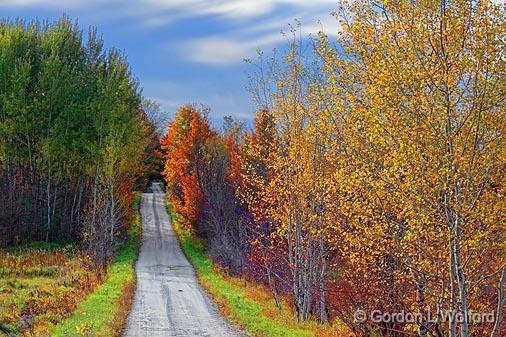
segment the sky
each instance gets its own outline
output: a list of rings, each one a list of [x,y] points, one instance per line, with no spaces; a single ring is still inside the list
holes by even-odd
[[[94,25],[103,36],[107,47],[115,47],[124,52],[138,81],[143,89],[143,95],[158,102],[171,117],[180,105],[188,103],[203,104],[211,108],[210,119],[215,126],[219,126],[223,117],[228,115],[247,123],[251,122],[255,108],[247,89],[247,75],[251,66],[244,62],[244,58],[254,57],[258,48],[269,54],[273,48],[279,48],[286,44],[286,38],[280,33],[288,30],[288,25],[300,21],[302,34],[314,34],[323,29],[329,35],[335,35],[338,30],[338,22],[330,13],[337,9],[337,0],[0,0],[0,18],[5,19],[26,19],[55,20],[63,14],[78,20],[79,25],[85,30]]]

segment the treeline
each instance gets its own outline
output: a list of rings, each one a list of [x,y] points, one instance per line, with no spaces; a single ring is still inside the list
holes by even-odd
[[[154,126],[143,109],[143,103],[138,83],[134,80],[124,56],[116,49],[105,50],[103,41],[94,28],[84,37],[78,25],[64,17],[52,24],[36,22],[27,23],[19,22],[0,22],[0,245],[21,243],[29,240],[62,241],[80,241],[93,255],[99,264],[104,264],[124,234],[125,219],[132,197],[132,187],[143,182],[138,179],[146,170],[146,155],[155,148],[158,141]]]
[[[161,141],[161,148],[165,155],[166,161],[163,175],[167,184],[167,196],[176,212],[182,216],[181,223],[189,230],[206,239],[207,250],[215,259],[231,269],[235,273],[242,271],[245,262],[244,245],[246,241],[243,237],[244,220],[240,213],[241,209],[236,201],[234,187],[230,178],[231,150],[234,145],[232,136],[241,130],[237,127],[228,129],[226,138],[210,128],[207,116],[208,110],[199,110],[190,105],[180,107],[174,120],[168,124],[168,131]]]
[[[325,322],[337,316],[359,336],[483,336],[500,337],[506,333],[503,315],[506,302],[505,132],[506,118],[504,99],[506,92],[504,47],[505,23],[503,10],[489,2],[431,1],[355,2],[342,6],[337,14],[342,29],[336,45],[322,33],[308,45],[294,37],[283,56],[259,60],[251,91],[262,107],[256,116],[253,132],[229,121],[222,134],[210,128],[205,112],[188,105],[180,109],[161,144],[166,156],[165,174],[168,198],[182,216],[187,227],[203,238],[210,255],[225,268],[267,285],[275,298],[289,296],[300,320],[316,317]],[[420,318],[411,324],[395,321],[377,321],[354,315],[360,308],[366,315],[374,310],[389,313],[410,312]],[[478,322],[470,318],[476,313],[492,313],[494,321]]]

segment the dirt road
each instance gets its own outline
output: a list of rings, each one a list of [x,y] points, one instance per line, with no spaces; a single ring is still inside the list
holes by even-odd
[[[136,266],[137,278],[137,287],[131,313],[128,320],[125,336],[129,337],[186,336],[184,337],[201,336],[212,337],[245,336],[231,327],[220,314],[198,283],[193,269],[184,255],[178,243],[165,207],[165,195],[158,184],[153,184],[153,193],[146,193],[142,195],[141,210],[143,229],[143,242]]]

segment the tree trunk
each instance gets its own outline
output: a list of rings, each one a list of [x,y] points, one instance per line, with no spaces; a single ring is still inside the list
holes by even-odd
[[[497,312],[495,321],[493,329],[489,337],[499,337],[500,330],[501,324],[503,317],[503,311],[506,304],[506,295],[505,291],[506,281],[506,267],[503,267],[501,275],[498,286],[498,290],[497,307],[496,312]]]
[[[460,248],[460,241],[462,233],[459,221],[458,215],[457,214],[454,227],[455,232],[454,245],[455,267],[456,267],[458,286],[459,290],[460,310],[463,316],[463,319],[460,326],[460,331],[461,337],[469,337],[469,326],[468,317],[469,315],[467,299],[467,291],[465,275],[463,270],[463,266]]]
[[[449,323],[449,337],[456,337],[456,323],[454,317],[457,307],[457,302],[456,298],[457,288],[455,283],[456,281],[456,270],[453,251],[453,242],[452,233],[450,233],[449,247],[450,267],[450,311],[451,315],[446,318],[449,318],[448,325]]]

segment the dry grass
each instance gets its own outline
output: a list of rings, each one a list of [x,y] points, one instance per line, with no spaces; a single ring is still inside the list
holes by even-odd
[[[129,241],[120,251],[114,262],[109,266],[107,275],[103,280],[94,272],[90,259],[81,253],[73,246],[65,246],[43,243],[33,243],[28,246],[13,248],[7,251],[0,251],[0,334],[23,336],[100,336],[108,337],[121,335],[133,297],[135,286],[134,264],[136,259],[140,236],[139,196],[137,195],[133,206],[135,217],[129,229]]]
[[[115,305],[117,309],[114,315],[114,319],[110,322],[109,326],[109,330],[112,334],[112,336],[120,336],[123,331],[125,323],[127,320],[134,297],[136,285],[134,281],[128,281],[125,285],[120,296],[117,300]]]
[[[107,277],[77,308],[70,317],[55,327],[51,332],[52,337],[74,336],[103,337],[120,336],[127,318],[135,288],[135,272],[134,267],[137,256],[140,239],[140,215],[138,211],[141,196],[137,194],[133,204],[134,218],[129,228],[129,239],[123,247],[114,261],[108,268]]]
[[[231,277],[218,268],[213,268],[213,271],[226,283],[236,289],[241,289],[245,294],[247,298],[258,304],[261,309],[262,315],[281,325],[285,326],[290,329],[302,329],[311,332],[312,335],[320,337],[347,337],[354,336],[350,330],[342,323],[338,320],[334,320],[328,325],[319,323],[313,320],[305,322],[298,322],[289,298],[285,297],[280,299],[281,308],[277,307],[272,295],[265,286],[246,280],[240,277]],[[221,312],[227,317],[236,318],[231,307],[224,298],[220,296],[214,296],[212,291],[213,299],[217,302]],[[212,285],[208,282],[203,281],[202,284],[208,291],[212,289]],[[272,336],[268,334],[259,333],[255,336]]]
[[[29,247],[18,248],[14,251],[0,251],[0,324],[6,332],[23,336],[48,336],[51,326],[58,323],[70,315],[86,295],[93,291],[100,280],[97,274],[91,271],[91,261],[86,256],[76,253],[72,246],[60,247],[50,246],[43,244],[33,244]]]

